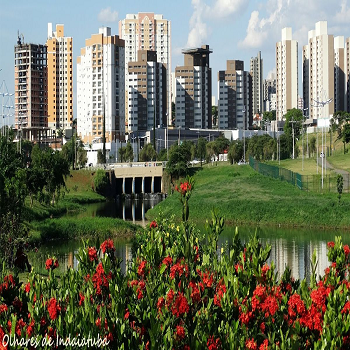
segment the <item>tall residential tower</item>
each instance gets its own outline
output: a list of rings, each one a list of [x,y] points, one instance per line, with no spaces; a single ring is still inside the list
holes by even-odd
[[[121,39],[125,40],[125,60],[126,84],[127,84],[129,80],[127,75],[128,63],[138,61],[138,50],[156,51],[157,62],[162,63],[165,67],[167,71],[167,81],[166,85],[167,93],[167,104],[168,122],[170,125],[171,117],[171,34],[171,22],[163,18],[162,14],[146,13],[131,14],[127,14],[125,19],[119,21],[119,34]],[[126,103],[126,116],[127,114],[128,103]],[[128,102],[128,97],[126,93],[126,100]],[[126,91],[127,93],[128,88],[126,85]]]
[[[253,115],[259,114],[263,114],[263,61],[261,57],[261,53],[259,50],[257,57],[252,57],[250,61],[250,71],[252,78],[252,109]]]
[[[176,127],[182,127],[207,129],[212,127],[211,108],[211,101],[212,95],[211,90],[212,78],[211,69],[209,63],[209,55],[213,52],[209,49],[209,45],[204,45],[200,48],[183,50],[184,56],[184,66],[180,66],[175,68],[176,90],[176,116],[175,123]]]
[[[73,46],[72,37],[64,37],[64,26],[61,24],[56,25],[56,31],[53,32],[52,23],[48,23],[48,38],[46,43],[47,49],[47,66],[48,88],[47,103],[48,101],[48,126],[52,129],[61,129],[63,130],[72,127],[73,117],[73,61],[72,63]]]
[[[282,120],[287,111],[294,108],[298,108],[298,45],[297,41],[292,39],[292,28],[282,28],[282,38],[281,42],[276,43],[276,117],[278,121]]]
[[[125,121],[125,85],[124,40],[119,39],[117,35],[111,35],[111,29],[108,27],[99,28],[99,34],[94,34],[91,38],[86,40],[86,46],[81,49],[81,54],[77,60],[77,125],[78,133],[84,142],[102,142],[103,138],[103,130],[105,130],[105,138],[107,143],[123,137]]]

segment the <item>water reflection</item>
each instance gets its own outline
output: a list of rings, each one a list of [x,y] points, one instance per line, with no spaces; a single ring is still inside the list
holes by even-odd
[[[334,231],[314,230],[302,229],[260,228],[256,231],[262,243],[271,245],[271,253],[267,263],[274,262],[279,278],[287,266],[292,270],[292,276],[296,279],[306,279],[308,283],[310,281],[311,269],[311,261],[314,250],[316,251],[317,261],[316,271],[317,275],[323,276],[325,268],[329,266],[327,254],[327,242],[334,240],[336,236],[342,236],[342,240],[344,244],[350,244],[350,235],[348,232]],[[255,228],[243,227],[238,229],[242,243],[246,243],[255,232]],[[234,228],[226,228],[220,239],[220,244],[226,241],[230,242],[234,233]]]
[[[59,260],[59,266],[56,270],[56,274],[63,274],[69,268],[77,269],[78,265],[78,249],[83,246],[83,240],[79,241],[73,241],[63,242],[53,241],[48,244],[42,245],[37,252],[29,252],[29,261],[38,273],[46,275],[45,264],[47,258],[54,256]],[[121,269],[124,274],[127,271],[128,263],[132,259],[131,248],[132,244],[130,239],[114,239],[114,245],[116,249],[115,256],[121,259]],[[101,242],[90,240],[89,241],[85,241],[86,245],[91,246],[99,247]]]
[[[96,203],[85,205],[85,209],[83,212],[75,213],[74,212],[67,214],[70,216],[79,217],[77,218],[86,217],[107,217],[120,218],[124,220],[135,222],[141,222],[145,225],[145,213],[156,205],[162,200],[162,196],[156,195],[154,197],[147,199],[133,199],[127,198],[123,200],[118,200],[99,203]]]

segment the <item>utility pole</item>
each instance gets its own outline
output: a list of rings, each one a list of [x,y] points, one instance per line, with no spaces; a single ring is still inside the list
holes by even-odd
[[[243,132],[244,148],[244,152],[243,157],[244,165],[246,161],[245,158],[246,151],[245,150],[245,137],[246,121],[246,109],[244,104],[242,111],[244,113],[243,118]]]

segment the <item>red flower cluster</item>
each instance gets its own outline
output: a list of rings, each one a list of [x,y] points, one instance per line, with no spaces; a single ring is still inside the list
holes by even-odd
[[[221,307],[221,300],[223,296],[224,293],[226,293],[226,287],[222,278],[218,283],[216,289],[216,295],[214,297],[214,304],[220,307]]]
[[[6,304],[1,304],[0,307],[0,315],[5,312],[8,311],[8,308]]]
[[[95,247],[89,247],[87,248],[88,252],[88,257],[91,262],[96,261],[98,260],[97,255],[97,251]]]
[[[245,343],[246,349],[257,350],[257,344],[254,340],[254,338],[250,338],[252,339],[247,339]]]
[[[207,341],[207,346],[209,350],[216,350],[221,349],[221,342],[220,338],[216,338],[215,340],[214,336],[210,336]]]
[[[79,296],[79,306],[82,306],[84,303],[85,297],[80,291]]]
[[[57,258],[54,262],[52,258],[48,258],[46,261],[46,262],[45,266],[46,270],[51,270],[49,269],[54,270],[56,268],[58,268],[59,264]]]
[[[58,314],[61,310],[61,308],[57,302],[57,301],[55,298],[51,298],[48,303],[47,306],[47,307],[51,320],[55,320],[58,316]]]
[[[162,262],[162,264],[163,264],[169,267],[169,265],[170,267],[173,261],[171,257],[169,256],[167,257],[165,257]]]
[[[181,277],[184,273],[187,278],[189,271],[187,264],[185,263],[183,258],[180,260],[174,265],[170,268],[170,278],[173,279],[177,276],[180,277]]]
[[[200,276],[205,287],[210,288],[212,287],[214,279],[214,274],[209,272],[207,269],[204,273],[202,271],[198,270],[197,270],[198,275]]]
[[[150,229],[155,228],[159,227],[158,226],[156,221],[152,221],[150,224]]]
[[[344,252],[346,257],[348,257],[349,253],[350,255],[350,250],[349,245],[345,245],[343,246]]]
[[[327,243],[328,248],[334,248],[335,244],[333,241],[331,241]]]
[[[102,293],[102,289],[104,286],[107,290],[109,288],[109,284],[108,279],[109,281],[112,277],[111,273],[110,273],[106,276],[105,272],[103,268],[102,263],[99,263],[96,268],[96,272],[92,277],[92,281],[96,290],[96,293],[99,295],[103,294]]]
[[[139,276],[144,277],[146,272],[146,266],[147,262],[146,260],[142,260],[139,265],[138,268],[138,272],[137,272]]]
[[[175,186],[175,190],[179,192],[182,196],[186,195],[186,193],[192,189],[191,183],[187,182],[182,183],[181,181],[180,188],[177,186]]]
[[[29,293],[30,291],[30,282],[28,282],[25,286],[24,290],[25,290],[26,293]]]
[[[185,337],[185,329],[181,326],[177,325],[179,326],[176,326],[176,330],[175,335],[180,341],[184,339]]]
[[[114,252],[115,250],[114,244],[112,240],[110,239],[108,239],[102,243],[100,247],[100,248],[102,251],[104,255],[106,251],[109,252]]]

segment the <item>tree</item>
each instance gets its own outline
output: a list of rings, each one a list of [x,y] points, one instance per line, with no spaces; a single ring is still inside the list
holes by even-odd
[[[284,134],[286,137],[286,151],[290,154],[285,157],[285,158],[289,158],[293,151],[293,130],[294,132],[294,150],[295,148],[296,140],[298,140],[300,136],[302,128],[303,119],[303,115],[301,110],[293,108],[286,113],[285,117]]]
[[[133,149],[130,142],[128,142],[125,149],[125,160],[128,162],[132,162],[134,159],[134,154]]]
[[[212,106],[212,123],[213,127],[216,126],[217,126],[218,118],[218,107],[216,106]]]
[[[166,169],[171,176],[171,182],[173,178],[173,177],[177,177],[186,175],[188,170],[188,165],[187,165],[190,160],[191,155],[189,150],[185,145],[181,145],[179,146],[175,144],[170,148],[169,153],[169,158],[167,164]]]
[[[317,137],[313,136],[309,139],[309,157],[311,153],[314,157],[314,155],[316,151],[316,138]]]
[[[156,157],[158,161],[167,161],[168,156],[168,152],[166,148],[165,148],[161,149],[161,150]]]
[[[338,174],[337,177],[337,186],[338,198],[340,204],[341,197],[343,190],[343,176],[340,174]]]
[[[104,158],[103,152],[102,150],[98,150],[97,155],[97,163],[100,164],[104,164],[105,159]]]
[[[201,168],[202,166],[202,162],[205,158],[206,152],[206,148],[207,140],[205,138],[201,137],[198,139],[197,148],[197,156],[199,159],[201,163]]]
[[[346,144],[350,142],[350,123],[349,125],[348,123],[343,126],[342,135],[342,139],[344,146],[344,155],[346,152]]]
[[[122,163],[126,160],[125,155],[126,151],[126,147],[120,147],[118,151],[119,155],[120,162]]]
[[[100,169],[98,169],[95,174],[94,177],[94,188],[97,193],[104,195],[107,187],[108,185],[108,179],[107,174],[104,170]]]
[[[140,161],[145,162],[153,160],[155,160],[157,156],[157,154],[153,147],[154,146],[150,143],[149,143],[145,145],[140,152],[139,159]]]
[[[232,142],[229,148],[228,155],[229,160],[231,164],[238,163],[243,157],[244,148],[243,143],[241,140],[237,140]]]

